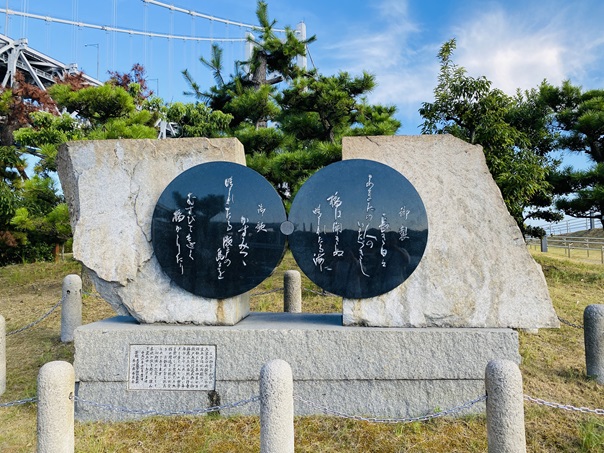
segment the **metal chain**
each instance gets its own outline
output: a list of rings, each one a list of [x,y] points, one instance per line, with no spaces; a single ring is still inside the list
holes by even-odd
[[[558,315],[558,320],[564,324],[574,328],[580,329],[584,329],[584,326],[579,324],[575,324],[562,318],[559,316]]]
[[[50,310],[37,320],[32,322],[25,326],[19,329],[6,333],[6,336],[8,336],[16,334],[26,330],[38,324],[44,320],[54,312],[61,304],[63,300],[64,299],[60,299]]]
[[[421,416],[404,418],[386,418],[364,417],[357,415],[350,415],[306,400],[298,396],[294,396],[295,399],[301,402],[321,411],[326,414],[348,419],[376,423],[394,424],[397,423],[407,423],[431,420],[437,418],[455,414],[469,408],[478,403],[486,400],[488,396],[484,395],[461,405],[447,410]]]
[[[283,287],[275,289],[271,290],[269,290],[264,292],[256,293],[251,294],[250,297],[254,297],[264,295],[273,293],[281,291],[285,290],[284,289]]]
[[[332,296],[337,297],[336,295],[328,292],[324,290],[319,291],[308,288],[303,288],[304,291],[307,291],[324,297],[328,297]]]
[[[25,399],[10,402],[6,403],[0,403],[0,407],[10,407],[14,406],[21,405],[33,402],[37,402],[37,397],[33,397]]]
[[[136,409],[131,409],[121,406],[117,406],[90,401],[76,396],[71,396],[70,399],[72,399],[76,402],[115,412],[119,412],[131,414],[142,415],[175,416],[173,415],[196,415],[224,410],[243,406],[260,400],[260,396],[256,395],[248,399],[220,406],[216,406],[205,408],[200,408],[178,411],[163,411]]]
[[[604,409],[592,409],[584,407],[577,407],[570,405],[564,405],[559,403],[551,402],[546,401],[538,398],[534,398],[524,394],[524,399],[531,402],[541,405],[563,410],[580,412],[585,413],[591,413],[599,415],[604,415]]]
[[[308,288],[302,288],[304,292],[305,291],[310,292],[324,297],[328,297],[332,296],[337,297],[336,295],[328,292],[324,290],[319,291]],[[281,288],[277,288],[272,290],[269,290],[264,292],[254,293],[249,296],[253,297],[270,294],[273,293],[283,291],[284,289],[282,286]]]

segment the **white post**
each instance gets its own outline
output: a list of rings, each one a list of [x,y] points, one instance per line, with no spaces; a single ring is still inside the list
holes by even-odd
[[[488,449],[489,453],[526,453],[526,444],[524,420],[524,404],[522,378],[520,371],[516,363],[508,360],[493,360],[487,364],[485,375],[485,384],[487,396],[486,410],[487,416],[487,427]]]
[[[251,41],[255,38],[253,34],[248,32],[247,34],[246,32],[245,54],[245,61],[248,62],[242,69],[243,69],[243,71],[248,73],[251,71],[251,67],[249,63],[251,60],[253,55],[254,43]],[[253,75],[249,73],[250,77]]]
[[[604,384],[604,305],[600,304],[594,304],[585,308],[584,313],[584,336],[586,363],[586,369],[587,375],[595,379],[598,384]]]
[[[303,22],[299,22],[296,27],[296,34],[299,41],[305,41],[307,36],[306,28],[306,24]],[[297,66],[305,71],[307,68],[307,57],[305,52],[305,56],[297,56]]]
[[[6,390],[6,336],[5,321],[4,317],[0,314],[0,397]]]
[[[293,394],[293,380],[291,368],[288,363],[280,359],[276,359],[269,362],[262,367],[260,374],[260,421],[261,425],[260,442],[260,453],[294,453]]]
[[[80,276],[72,274],[65,277],[63,281],[62,292],[61,329],[61,341],[65,343],[74,341],[74,330],[82,324],[82,282]]]
[[[37,388],[38,401],[37,406],[37,453],[74,453],[74,403],[73,398],[75,390],[75,375],[73,366],[69,362],[59,361],[55,361],[44,364],[38,373]]]
[[[301,273],[296,270],[289,270],[284,273],[284,312],[297,313],[302,313]]]

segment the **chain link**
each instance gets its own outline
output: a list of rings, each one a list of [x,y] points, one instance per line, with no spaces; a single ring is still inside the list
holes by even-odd
[[[585,413],[591,413],[599,415],[604,415],[604,409],[592,409],[584,407],[577,407],[570,405],[564,405],[559,403],[551,402],[546,401],[538,398],[534,398],[524,394],[524,399],[531,402],[541,405],[558,409],[563,409],[563,410],[580,412]]]
[[[316,409],[328,415],[332,415],[343,418],[374,423],[394,424],[397,423],[407,423],[424,421],[455,414],[467,409],[480,402],[486,401],[487,397],[486,395],[480,397],[453,408],[446,410],[421,416],[404,418],[387,418],[365,417],[357,415],[350,415],[306,400],[298,396],[294,396],[295,399]]]
[[[584,326],[579,324],[575,324],[558,316],[558,320],[564,324],[574,328],[580,329],[584,329]]]
[[[33,402],[37,402],[37,397],[32,397],[30,398],[25,399],[4,403],[0,403],[0,407],[10,407],[14,406],[21,405]]]
[[[303,291],[305,291],[313,293],[324,297],[328,297],[332,296],[337,297],[336,295],[328,292],[324,290],[319,291],[309,288],[302,288]],[[283,291],[284,289],[282,286],[281,288],[277,288],[272,290],[268,290],[263,292],[255,293],[254,293],[249,296],[253,297],[270,294],[273,293]]]
[[[256,395],[248,399],[219,406],[215,406],[206,408],[200,408],[178,411],[159,411],[152,409],[148,410],[138,409],[131,409],[121,406],[117,406],[90,401],[76,396],[72,396],[69,398],[80,404],[88,405],[114,412],[119,412],[138,415],[149,415],[166,416],[189,415],[197,415],[240,407],[260,400],[260,396]]]
[[[312,288],[303,288],[303,290],[309,292],[325,297],[330,297],[332,296],[337,297],[336,295],[328,292],[324,290],[319,291],[311,289]]]
[[[265,292],[255,293],[251,294],[250,297],[254,297],[258,296],[265,295],[277,292],[283,291],[284,289],[283,287],[275,289],[264,291]]]
[[[50,310],[37,320],[32,322],[25,326],[19,329],[6,333],[6,336],[14,335],[24,331],[38,324],[44,320],[54,312],[61,304],[63,300],[64,299],[60,299]]]

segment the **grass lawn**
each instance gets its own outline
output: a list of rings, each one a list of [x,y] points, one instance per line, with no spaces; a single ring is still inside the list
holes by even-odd
[[[483,416],[470,416],[454,419],[441,419],[420,423],[384,425],[331,417],[316,416],[295,418],[296,452],[483,452],[487,450],[485,420]],[[129,423],[76,423],[76,452],[259,452],[259,417],[157,417]],[[525,394],[559,403],[604,409],[604,388],[585,376],[583,330],[564,325],[559,329],[542,329],[536,334],[520,332],[520,348]],[[29,264],[0,268],[0,313],[5,317],[7,333],[38,319],[60,299],[62,278],[69,273],[79,273],[81,267],[75,262]],[[7,337],[7,390],[0,398],[1,403],[32,397],[36,395],[36,379],[39,368],[50,360],[73,360],[73,346],[60,343],[60,316],[58,310],[40,324],[21,333]],[[604,417],[550,408],[526,402],[525,415],[528,450],[534,452],[604,452]],[[532,252],[543,268],[558,316],[581,325],[583,310],[587,305],[601,303],[604,287],[604,266],[566,259],[562,256]],[[36,404],[0,408],[0,452],[34,452],[36,444]],[[341,311],[341,299],[316,294],[320,291],[303,276],[303,311],[321,313]],[[93,294],[84,294],[83,315],[85,324],[114,315],[110,306]],[[282,292],[275,291],[252,299],[252,311],[282,311]],[[278,270],[254,292],[266,292],[281,288],[285,269],[297,268],[289,254]]]

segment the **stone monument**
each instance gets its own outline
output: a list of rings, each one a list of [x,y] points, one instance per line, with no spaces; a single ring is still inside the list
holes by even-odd
[[[388,165],[405,175],[417,190],[425,204],[430,228],[430,236],[424,256],[416,271],[398,288],[375,298],[345,299],[343,308],[344,324],[395,327],[506,327],[531,329],[559,326],[541,268],[530,256],[520,230],[508,212],[498,187],[490,175],[481,147],[471,145],[450,135],[415,136],[345,137],[343,141],[343,159],[363,158],[376,160]]]
[[[344,297],[344,313],[328,315],[289,313],[249,313],[249,296],[245,293],[199,290],[204,277],[180,279],[204,264],[226,278],[226,254],[247,268],[248,241],[263,235],[261,217],[234,213],[230,196],[237,186],[221,173],[221,195],[189,192],[190,181],[200,181],[198,165],[220,161],[211,173],[234,172],[228,164],[244,164],[243,146],[235,139],[128,140],[67,143],[58,153],[59,174],[69,206],[74,234],[74,256],[91,271],[97,289],[120,316],[77,328],[75,335],[75,366],[79,397],[97,403],[143,410],[178,411],[244,400],[258,393],[259,369],[273,359],[284,359],[292,366],[295,395],[343,412],[390,417],[417,415],[453,406],[484,395],[484,368],[491,359],[519,361],[517,333],[509,327],[531,328],[558,326],[543,275],[532,259],[486,167],[482,150],[449,136],[412,137],[360,137],[344,139],[343,159],[357,159],[362,176],[351,178],[368,206],[377,208],[371,219],[351,221],[359,244],[351,251],[357,277],[368,278],[381,267],[401,270],[403,277],[388,274],[388,284],[359,293],[352,284],[333,288]],[[337,187],[328,187],[322,209],[308,209],[317,202],[308,195],[299,214],[292,212],[279,228],[288,238],[297,261],[311,260],[310,277],[316,280],[335,269],[351,276],[351,265],[324,261],[321,252],[335,253],[345,240],[338,226],[338,209],[345,211],[333,198],[343,194]],[[203,250],[184,233],[203,216],[202,197],[218,209],[205,220],[220,219],[234,228],[225,238],[238,243]],[[385,164],[407,180],[400,190],[389,187],[396,204],[389,208],[376,206],[384,199],[372,167]],[[130,418],[136,416],[79,403],[75,414],[82,420]],[[152,242],[163,235],[174,243],[166,254]],[[320,410],[297,401],[296,414],[316,414]],[[396,198],[402,193],[422,200],[407,207]],[[154,213],[164,197],[167,208],[154,225]],[[406,230],[407,210],[422,222]],[[181,189],[164,191],[183,178],[186,182]],[[237,413],[256,413],[254,406],[243,406]],[[190,261],[179,260],[181,249],[190,253]],[[257,201],[252,201],[245,211],[256,210]],[[330,228],[321,226],[331,215]],[[282,220],[272,220],[273,231]],[[234,280],[245,291],[252,288]],[[276,256],[284,245],[278,242]]]
[[[141,323],[185,323],[234,325],[249,313],[249,298],[245,295],[220,299],[203,298],[191,293],[172,283],[159,266],[151,244],[151,221],[156,203],[167,185],[180,174],[198,164],[215,161],[226,161],[245,164],[245,157],[242,145],[237,139],[181,139],[177,140],[116,140],[72,142],[62,147],[57,159],[61,184],[69,207],[74,238],[73,256],[87,268],[100,295],[113,307],[117,314],[131,316]]]

